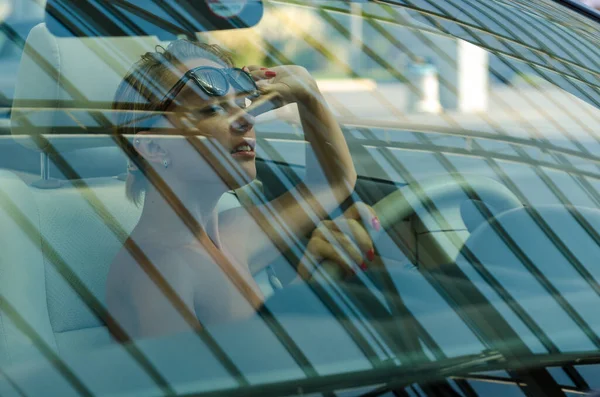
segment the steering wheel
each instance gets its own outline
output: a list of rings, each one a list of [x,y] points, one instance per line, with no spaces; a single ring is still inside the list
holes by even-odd
[[[379,217],[383,229],[395,224],[412,214],[422,215],[428,212],[428,207],[433,203],[437,208],[442,207],[460,211],[465,200],[476,200],[485,203],[494,215],[514,208],[522,207],[521,203],[510,190],[500,183],[491,178],[473,175],[455,174],[441,176],[425,180],[416,187],[409,185],[403,187],[385,197],[373,206]],[[469,231],[475,230],[476,225],[467,220],[463,219]]]
[[[476,214],[466,208],[465,203],[473,202],[484,205],[493,216],[508,210],[524,206],[508,188],[492,178],[466,174],[447,174],[442,176],[429,178],[419,182],[418,186],[406,185],[388,195],[372,206],[381,223],[382,230],[387,230],[415,213],[425,225],[441,230],[442,226],[437,224],[431,213],[432,204],[437,209],[444,211],[443,217],[457,229],[467,229],[470,233],[486,219],[482,213]],[[328,261],[323,261],[320,266],[334,277],[339,276],[338,264]]]
[[[492,216],[511,209],[522,207],[521,203],[505,186],[491,178],[471,175],[447,175],[424,180],[416,186],[407,185],[400,188],[382,199],[373,206],[379,218],[383,230],[388,230],[411,215],[416,214],[422,218],[428,216],[432,203],[447,217],[449,211],[461,216],[463,204],[470,200],[482,201],[490,211]],[[428,359],[419,340],[419,332],[413,317],[405,305],[400,294],[396,290],[391,275],[385,267],[381,266],[364,273],[373,282],[376,278],[380,294],[376,294],[357,277],[335,284],[356,309],[369,319],[369,324],[376,329],[387,345],[403,360],[409,360],[415,364],[427,362]],[[318,319],[327,319],[336,318],[352,334],[352,319],[345,319],[344,310],[332,301],[325,290],[330,288],[328,281],[322,282],[322,278],[313,279],[304,285],[288,285],[279,291],[268,300],[266,305],[272,313],[292,319],[303,319],[309,324],[319,324]],[[319,274],[325,273],[335,280],[343,279],[336,272],[341,272],[338,265],[329,261],[323,261],[320,266]],[[307,292],[306,284],[332,308],[333,316],[321,308]],[[477,227],[476,222],[460,222],[458,226],[472,230]],[[486,218],[479,216],[479,224]]]
[[[479,176],[462,174],[431,178],[421,181],[418,186],[410,185],[404,186],[380,200],[373,207],[379,218],[383,230],[387,230],[415,213],[423,219],[428,216],[432,204],[447,216],[449,212],[461,218],[463,203],[473,200],[483,202],[493,215],[512,209],[522,207],[521,203],[509,189],[493,179]],[[367,271],[367,275],[377,278],[381,294],[387,302],[387,306],[381,302],[379,298],[357,278],[342,282],[338,285],[354,306],[374,319],[370,324],[380,328],[380,334],[398,354],[416,363],[427,361],[418,337],[418,332],[407,309],[399,295],[395,290],[391,276],[384,267]],[[292,314],[291,318],[303,313],[311,313],[309,318],[322,317],[324,312],[318,306],[311,305],[312,300],[307,299],[306,288],[300,285],[287,286],[274,295],[267,305],[275,313]],[[330,261],[323,261],[317,273],[325,273],[335,280],[342,280],[340,266]],[[327,295],[322,288],[326,285],[314,278],[308,283],[315,290]],[[474,221],[462,222],[457,225],[470,231],[479,225]],[[479,224],[486,218],[479,216]],[[396,331],[389,329],[392,325]],[[376,241],[378,235],[373,236]]]
[[[431,213],[433,204],[436,210],[442,211],[445,219],[450,218],[450,226],[462,229],[466,228],[471,232],[487,219],[505,211],[522,207],[522,204],[510,190],[494,179],[475,175],[452,174],[423,180],[418,186],[408,185],[397,190],[380,200],[373,207],[379,218],[383,230],[387,230],[415,213],[426,227],[437,224]],[[384,267],[368,271],[379,280],[381,295],[389,297],[387,309],[362,287],[342,287],[348,295],[354,295],[354,305],[360,305],[362,300],[365,308],[376,317],[399,321],[401,325],[398,332],[388,341],[396,346],[397,353],[413,359],[417,362],[423,362],[427,360],[418,338],[418,332],[407,309],[392,280],[391,273]],[[336,279],[340,279],[340,267],[331,261],[323,261],[321,268]],[[467,214],[464,203],[474,202],[478,205],[485,205],[486,210],[471,205],[471,215]]]

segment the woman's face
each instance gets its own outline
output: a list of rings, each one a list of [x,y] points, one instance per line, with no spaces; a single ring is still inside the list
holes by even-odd
[[[224,181],[229,188],[234,189],[248,183],[256,177],[255,156],[255,140],[254,118],[245,112],[246,98],[235,94],[233,88],[223,97],[210,97],[202,93],[195,82],[190,80],[175,98],[168,110],[173,113],[168,116],[170,123],[175,126],[174,135],[193,136],[191,138],[208,137],[195,142],[203,142],[201,146],[205,151],[202,156],[187,139],[166,137],[158,140],[161,148],[169,162],[168,168],[161,171],[167,177],[174,176],[187,182],[214,183]],[[206,59],[196,59],[187,62],[181,67],[182,72],[201,66],[209,66],[223,69],[222,65]],[[220,170],[215,171],[214,167]]]

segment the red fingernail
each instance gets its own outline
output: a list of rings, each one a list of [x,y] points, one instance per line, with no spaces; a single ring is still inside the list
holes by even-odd
[[[277,73],[269,70],[270,71],[266,71],[265,74],[266,77],[274,77],[278,74]]]
[[[261,68],[259,69],[261,70],[267,70],[267,68],[263,68],[265,67]]]
[[[367,266],[365,262],[363,262],[358,266],[364,271],[368,270],[367,269]]]
[[[375,253],[373,248],[371,248],[366,254],[368,260],[372,262],[375,258]]]
[[[378,231],[382,228],[381,227],[380,223],[377,217],[373,217],[371,221],[372,227],[376,230],[374,231]]]

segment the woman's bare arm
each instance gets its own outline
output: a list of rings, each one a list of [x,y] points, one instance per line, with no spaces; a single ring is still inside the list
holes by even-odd
[[[308,141],[306,178],[299,185],[267,204],[237,209],[225,218],[236,218],[235,227],[243,227],[247,231],[245,244],[248,258],[260,258],[261,264],[266,265],[283,250],[287,249],[286,234],[298,237],[306,235],[314,229],[317,223],[343,202],[353,191],[357,177],[347,143],[341,129],[314,80],[304,68],[296,66],[271,68],[278,76],[271,81],[259,80],[258,85],[264,93],[276,92],[280,94],[282,104],[296,103],[306,140]],[[255,66],[252,70],[255,76],[261,73]],[[280,225],[286,230],[283,234]],[[224,227],[229,228],[226,221]]]

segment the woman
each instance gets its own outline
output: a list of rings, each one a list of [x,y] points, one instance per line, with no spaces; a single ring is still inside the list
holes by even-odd
[[[298,271],[301,278],[308,279],[315,264],[324,259],[333,260],[350,276],[358,264],[364,268],[374,255],[372,243],[364,223],[377,230],[378,222],[371,208],[363,204],[354,204],[339,220],[319,222],[352,193],[357,177],[344,137],[334,117],[327,108],[314,80],[304,68],[297,66],[276,67],[269,69],[253,66],[235,69],[228,54],[218,47],[178,39],[160,52],[146,53],[127,75],[117,90],[114,107],[118,115],[118,134],[135,134],[126,188],[127,197],[139,205],[144,196],[141,218],[112,264],[107,283],[107,304],[113,319],[108,326],[117,339],[139,338],[200,329],[203,325],[231,321],[252,315],[263,304],[263,297],[254,281],[248,264],[253,257],[266,265],[285,248],[290,236],[312,235]],[[224,193],[248,183],[256,177],[254,118],[245,110],[249,98],[258,102],[267,97],[278,106],[296,102],[306,138],[311,144],[315,158],[307,163],[307,176],[301,184],[266,205],[231,209],[217,217],[216,204]]]

